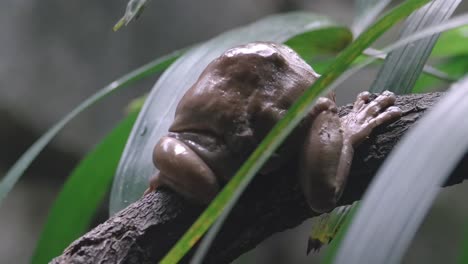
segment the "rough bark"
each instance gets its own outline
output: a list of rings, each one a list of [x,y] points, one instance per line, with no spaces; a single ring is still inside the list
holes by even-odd
[[[58,257],[51,262],[53,263],[157,263],[195,220],[203,208],[190,204],[169,190],[162,189],[155,193],[145,196],[74,242]],[[243,253],[251,249],[266,238],[275,233],[298,225],[314,215],[308,208],[296,183],[295,168],[288,167],[274,174],[256,177],[231,214],[206,258],[206,263],[228,263]],[[370,138],[357,149],[347,186],[339,204],[348,204],[359,199],[384,159],[402,136],[423,114],[429,108],[441,97],[441,92],[421,95],[411,95],[398,97],[397,104],[404,110],[404,117],[389,126],[377,129]],[[467,178],[468,165],[466,155],[445,185],[458,184]],[[351,106],[340,107],[340,114],[345,115]]]

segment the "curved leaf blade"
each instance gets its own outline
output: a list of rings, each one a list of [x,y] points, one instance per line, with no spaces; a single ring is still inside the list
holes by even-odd
[[[60,255],[64,248],[86,231],[98,206],[99,206],[110,187],[115,172],[126,142],[137,116],[138,112],[133,112],[126,118],[79,163],[67,180],[49,213],[47,220],[41,235],[32,259],[32,263],[47,263],[54,257]]]
[[[411,35],[397,41],[389,45],[383,49],[379,51],[374,49],[372,51],[372,55],[374,58],[369,58],[362,62],[359,62],[356,66],[346,72],[348,76],[354,74],[361,69],[376,60],[375,58],[377,58],[384,56],[388,53],[409,44],[413,42],[430,36],[436,34],[446,31],[459,28],[464,26],[468,24],[468,14],[466,13],[446,21],[422,30],[418,31]],[[462,76],[467,71],[464,71],[466,62],[465,56],[461,55],[459,56],[455,56],[450,59],[455,59],[454,63],[459,64],[453,69],[449,66],[447,72],[454,75],[444,76],[439,76],[444,78],[449,77],[447,80],[459,80],[458,76]],[[439,75],[441,73],[435,72]],[[432,77],[436,77],[433,74]]]
[[[388,53],[411,43],[438,33],[459,28],[468,24],[468,14],[458,16],[434,26],[429,27],[414,34],[406,37],[380,50],[372,49],[371,57],[357,63],[343,74],[338,80],[331,84],[329,89],[333,90],[343,83],[346,79],[355,74],[378,59],[382,58]],[[453,82],[462,78],[468,71],[468,56],[461,55],[459,56],[455,56],[450,58],[439,66],[443,72],[449,73],[450,75],[435,76],[442,73],[438,71],[434,72],[430,77],[437,78],[440,80],[444,80]],[[418,92],[423,90],[424,85],[418,87]],[[433,71],[430,67],[427,69]]]
[[[326,245],[333,241],[338,234],[345,226],[346,220],[351,218],[356,206],[357,206],[358,202],[356,202],[351,205],[341,206],[336,208],[332,211],[330,213],[326,213],[313,218],[312,228],[309,237],[307,252],[308,253],[312,250],[316,251],[320,250],[323,245]]]
[[[381,69],[370,90],[371,92],[378,93],[388,90],[395,92],[397,94],[405,94],[411,91],[419,76],[438,38],[439,34],[435,35],[408,45],[398,50],[391,52],[387,57],[384,64]],[[435,0],[430,3],[410,16],[407,20],[401,35],[402,38],[429,26],[438,24],[449,18],[462,0]]]
[[[344,239],[334,263],[399,263],[418,227],[429,209],[441,186],[458,162],[465,154],[468,148],[468,122],[459,122],[466,118],[468,95],[468,78],[465,78],[454,86],[437,105],[426,114],[403,138],[382,166],[364,197],[356,216]]]
[[[129,139],[116,175],[111,194],[110,213],[113,214],[140,198],[143,192],[148,187],[148,178],[156,171],[152,162],[152,155],[153,147],[160,138],[165,135],[173,119],[176,107],[178,102],[188,88],[194,83],[208,63],[228,49],[234,46],[258,40],[281,42],[285,42],[294,48],[304,51],[315,51],[315,53],[302,54],[309,57],[325,51],[332,52],[347,45],[352,38],[351,33],[347,28],[340,27],[325,17],[301,12],[296,12],[271,16],[249,25],[222,34],[193,49],[181,58],[163,74],[150,93]],[[331,30],[337,34],[327,36],[328,41],[338,44],[327,46],[322,45],[324,40],[316,37],[315,30]],[[295,45],[301,45],[306,42],[310,48],[306,49]],[[297,39],[299,34],[308,41]]]
[[[219,217],[215,224],[211,229],[200,246],[201,253],[196,253],[203,257],[228,214],[255,174],[267,160],[270,156],[310,109],[313,105],[315,98],[326,89],[328,85],[340,76],[346,69],[362,52],[366,48],[382,34],[398,21],[410,14],[415,9],[428,2],[423,0],[410,0],[402,4],[386,15],[372,26],[341,53],[334,62],[328,69],[296,102],[289,110],[283,119],[279,121],[239,170],[198,219],[179,241],[164,258],[160,263],[176,263],[185,255],[208,229],[215,219]]]
[[[449,82],[453,82],[458,80],[458,78],[456,78],[450,75],[445,72],[438,69],[428,64],[424,65],[423,70],[424,74],[435,79],[442,81]],[[378,58],[380,60],[385,60],[388,54],[384,54],[383,52],[373,48],[369,48],[364,51],[365,56],[366,55],[371,56]]]
[[[462,242],[461,248],[461,252],[459,260],[459,264],[468,264],[468,225],[465,226],[464,234],[464,238]]]
[[[80,104],[39,138],[18,160],[9,170],[0,182],[0,204],[33,161],[50,141],[59,133],[61,129],[78,115],[85,110],[119,89],[125,87],[130,84],[164,70],[184,52],[181,50],[157,59],[125,75],[106,86]]]
[[[126,10],[123,17],[114,25],[113,29],[114,31],[118,31],[121,27],[125,25],[126,26],[134,19],[138,18],[141,14],[143,12],[144,8],[148,1],[149,0],[129,0],[128,4],[127,5]]]
[[[356,212],[360,205],[360,202],[356,202],[349,206],[351,206],[350,211],[348,215],[344,216],[344,219],[340,220],[343,222],[342,224],[337,231],[336,235],[335,236],[329,245],[326,249],[324,256],[321,262],[319,263],[326,264],[333,264],[334,259],[339,249],[340,244],[344,237],[351,223],[354,218]]]

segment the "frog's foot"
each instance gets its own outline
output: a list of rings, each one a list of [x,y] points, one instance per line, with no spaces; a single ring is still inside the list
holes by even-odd
[[[385,91],[371,102],[370,100],[370,92],[363,92],[358,95],[352,111],[346,116],[341,119],[344,141],[353,145],[351,146],[356,146],[366,139],[377,126],[394,121],[402,115],[402,111],[399,107],[393,106],[397,97],[391,92]]]
[[[329,91],[325,97],[330,99],[334,102],[336,102],[336,95],[335,91],[330,91],[330,93]]]

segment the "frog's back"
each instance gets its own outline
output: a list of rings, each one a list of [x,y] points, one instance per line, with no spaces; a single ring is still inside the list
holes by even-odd
[[[178,106],[174,122],[170,129],[173,132],[203,132],[215,135],[223,140],[234,148],[249,149],[254,148],[293,103],[315,80],[318,76],[309,65],[304,62],[295,52],[283,45],[265,42],[256,42],[230,49],[218,58],[208,65],[198,80],[187,92],[181,100]]]

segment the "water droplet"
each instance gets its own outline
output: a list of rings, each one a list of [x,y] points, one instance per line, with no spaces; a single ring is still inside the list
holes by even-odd
[[[145,135],[147,131],[147,127],[145,126],[143,126],[140,130],[140,134],[138,135],[143,136]]]

